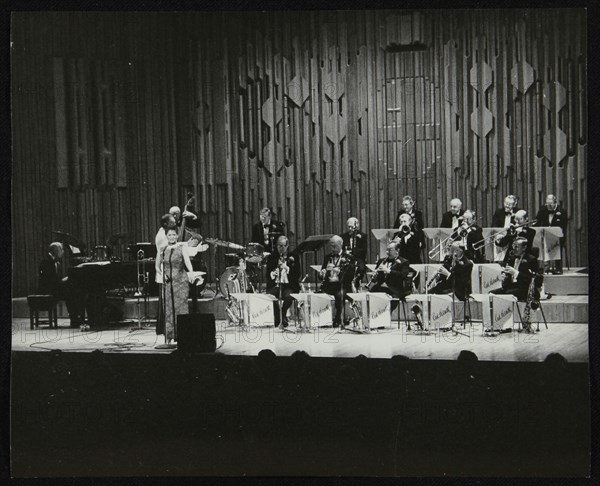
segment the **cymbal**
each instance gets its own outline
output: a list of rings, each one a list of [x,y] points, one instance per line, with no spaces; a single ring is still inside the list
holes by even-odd
[[[283,235],[285,233],[278,231],[280,232],[270,232],[266,234],[269,236]]]
[[[235,258],[239,258],[240,255],[237,253],[226,253],[225,256],[228,257]]]
[[[244,250],[245,248],[244,246],[234,243],[222,240],[216,240],[210,239],[212,240],[204,239],[207,241],[211,242],[217,246],[221,246],[227,248],[235,250]]]
[[[226,246],[229,248],[236,250],[244,250],[245,248],[244,246],[234,243],[228,243]]]

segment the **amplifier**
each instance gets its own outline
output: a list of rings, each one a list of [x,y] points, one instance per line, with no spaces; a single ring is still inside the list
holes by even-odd
[[[215,318],[214,314],[184,314],[177,316],[177,347],[179,351],[190,352],[209,353],[216,351],[216,333]]]

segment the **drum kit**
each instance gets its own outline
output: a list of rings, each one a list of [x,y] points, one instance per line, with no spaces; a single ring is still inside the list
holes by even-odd
[[[226,267],[225,271],[220,275],[218,283],[220,291],[224,297],[229,298],[230,294],[235,293],[255,292],[260,285],[261,270],[263,264],[271,253],[265,251],[264,246],[258,243],[249,243],[246,247],[232,243],[224,242],[223,246],[237,251],[224,254],[229,259],[231,259],[233,264]]]

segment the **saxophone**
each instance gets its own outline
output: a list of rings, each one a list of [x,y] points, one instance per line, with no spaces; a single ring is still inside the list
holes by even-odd
[[[531,311],[534,310],[534,311],[538,309],[540,305],[539,301],[536,297],[536,278],[537,274],[534,273],[532,276],[531,281],[529,285],[527,297],[522,317],[522,321],[523,329],[527,332],[533,332],[531,320]]]

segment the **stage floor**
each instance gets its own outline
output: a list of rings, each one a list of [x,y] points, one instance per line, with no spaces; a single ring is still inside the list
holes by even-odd
[[[588,325],[584,323],[549,323],[549,330],[542,324],[538,333],[530,334],[516,332],[501,334],[494,337],[482,335],[481,324],[476,322],[464,330],[465,335],[448,332],[433,333],[426,336],[406,331],[405,326],[362,334],[330,328],[319,328],[311,333],[298,334],[268,327],[243,329],[229,326],[226,321],[217,321],[217,352],[228,355],[257,355],[262,349],[271,349],[277,356],[288,356],[301,349],[313,357],[353,357],[361,355],[372,358],[390,358],[395,355],[402,355],[412,359],[455,360],[463,349],[476,354],[480,360],[517,362],[530,361],[542,361],[551,353],[560,353],[570,362],[587,362],[589,358],[588,349]],[[46,325],[34,330],[29,330],[29,319],[14,318],[12,322],[12,352],[37,350],[41,351],[88,352],[99,350],[106,353],[171,353],[174,349],[155,349],[156,345],[164,343],[164,336],[157,336],[153,327],[132,331],[126,326],[114,327],[86,332],[70,328],[68,319],[59,319],[58,329],[50,329]]]

